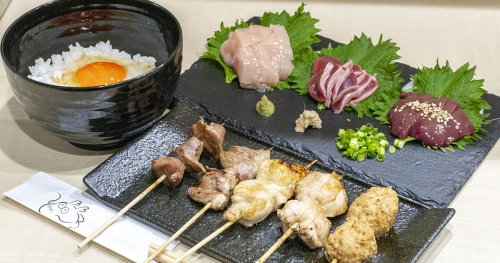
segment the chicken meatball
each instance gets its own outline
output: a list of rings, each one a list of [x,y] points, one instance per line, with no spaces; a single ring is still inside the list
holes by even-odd
[[[342,225],[336,228],[335,232],[328,237],[328,241],[326,246],[325,255],[329,262],[332,262],[335,258],[338,263],[358,263],[370,259],[373,255],[377,253],[377,246],[373,229],[369,225],[366,221],[352,218]]]
[[[393,227],[395,218],[398,210],[398,199],[397,194],[390,185],[388,188],[378,187],[372,187],[367,192],[362,194],[354,200],[348,211],[347,218],[357,218],[366,221],[373,230],[376,237],[380,237],[389,231]]]

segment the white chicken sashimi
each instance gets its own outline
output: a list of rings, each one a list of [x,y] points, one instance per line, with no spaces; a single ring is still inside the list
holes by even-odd
[[[325,208],[325,215],[328,217],[334,217],[347,211],[347,197],[346,192],[341,182],[339,181],[342,177],[334,172],[330,174],[315,172],[317,171],[310,171],[307,176],[297,183],[295,193],[297,200],[303,200],[306,198],[311,198],[317,201],[321,207]]]
[[[224,213],[224,218],[231,222],[237,221],[247,227],[249,227],[264,220],[271,212],[275,211],[292,196],[292,192],[288,187],[280,186],[272,182],[264,180],[244,180],[235,186],[231,199],[233,203],[231,207]]]
[[[254,89],[264,91],[269,88],[276,85],[280,79],[286,79],[293,70],[294,67],[292,63],[293,57],[293,52],[291,48],[289,38],[285,28],[280,25],[271,25],[268,27],[257,25],[252,25],[246,28],[239,28],[229,34],[229,38],[221,46],[220,53],[225,63],[230,67],[234,68],[237,73],[241,88]]]

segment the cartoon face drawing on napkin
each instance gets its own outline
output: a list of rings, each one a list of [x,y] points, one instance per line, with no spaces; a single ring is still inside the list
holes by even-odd
[[[84,218],[81,214],[90,208],[86,206],[79,207],[82,203],[81,201],[77,200],[70,202],[56,202],[62,197],[59,192],[59,197],[54,200],[49,200],[48,203],[40,207],[38,211],[42,214],[48,217],[55,217],[65,226],[71,229],[74,229],[79,227],[80,222],[84,222]]]

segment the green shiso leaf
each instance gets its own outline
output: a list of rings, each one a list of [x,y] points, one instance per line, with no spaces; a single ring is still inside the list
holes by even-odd
[[[424,67],[418,70],[417,74],[413,75],[414,85],[411,91],[423,93],[430,93],[436,98],[443,97],[447,97],[459,102],[462,109],[469,119],[474,127],[475,134],[468,136],[464,136],[451,144],[464,151],[464,146],[474,144],[474,141],[482,139],[477,133],[482,130],[482,126],[490,123],[486,119],[490,113],[482,114],[482,109],[491,109],[491,107],[482,97],[487,91],[482,88],[484,80],[474,80],[473,78],[475,73],[476,67],[469,68],[469,63],[466,63],[455,71],[452,70],[447,60],[445,65],[441,67],[437,61],[435,68],[430,68]],[[446,148],[440,148],[441,151],[450,150],[450,146]]]
[[[481,114],[480,111],[484,109],[491,109],[491,107],[482,97],[487,91],[482,88],[484,80],[474,80],[475,66],[469,69],[469,63],[466,63],[455,71],[450,68],[448,60],[442,68],[437,61],[435,68],[430,68],[424,67],[418,70],[417,74],[413,75],[414,85],[411,91],[422,93],[427,93],[432,94],[434,98],[447,97],[459,102],[462,109],[473,124],[475,132],[478,132],[483,124],[487,124],[486,119],[490,114]]]
[[[305,5],[303,2],[292,17],[288,12],[284,11],[280,13],[271,13],[267,12],[261,17],[261,26],[268,26],[271,24],[278,24],[284,26],[290,39],[290,44],[294,53],[300,50],[320,41],[315,35],[322,30],[315,27],[315,25],[319,20],[311,17],[310,12],[304,12]]]
[[[266,12],[261,18],[261,25],[268,26],[271,24],[278,24],[284,26],[287,31],[294,56],[294,62],[296,59],[296,54],[300,54],[302,49],[309,49],[311,45],[320,41],[316,36],[316,33],[320,32],[320,29],[316,28],[315,25],[319,20],[311,17],[310,12],[304,12],[305,5],[303,2],[294,15],[291,16],[288,12],[284,11],[280,13],[270,13]],[[226,76],[226,82],[231,83],[237,76],[236,71],[225,64],[225,63],[220,54],[220,46],[229,38],[229,34],[239,28],[244,28],[250,25],[241,20],[240,21],[236,21],[235,26],[229,27],[225,27],[221,22],[220,30],[215,32],[213,37],[209,38],[206,46],[207,50],[200,58],[204,58],[213,59],[219,62],[223,66]],[[290,88],[290,79],[282,80],[277,84],[277,88],[281,90],[285,88]]]
[[[411,76],[414,81],[414,85],[409,91],[432,94],[436,98],[443,97],[447,97],[459,102],[462,109],[469,119],[474,127],[475,134],[469,136],[465,136],[454,142],[448,147],[428,147],[426,148],[440,150],[444,152],[447,150],[454,151],[453,145],[461,150],[464,150],[464,146],[474,144],[475,141],[483,139],[477,133],[484,130],[481,126],[490,123],[486,119],[490,113],[482,114],[482,109],[491,109],[491,106],[481,97],[487,92],[482,87],[485,80],[473,80],[476,67],[469,68],[469,63],[466,63],[455,71],[452,70],[447,60],[445,66],[440,66],[438,61],[434,68],[423,67],[422,69],[418,69],[417,74]],[[379,105],[380,112],[384,111],[386,114],[380,114],[377,119],[388,124],[386,117],[387,113],[397,101],[396,101]]]
[[[226,83],[231,83],[237,76],[236,71],[232,68],[226,65],[220,53],[220,48],[223,42],[229,38],[229,33],[239,28],[245,28],[250,25],[241,20],[240,22],[236,21],[234,26],[230,27],[225,27],[222,22],[220,26],[220,30],[215,32],[213,37],[209,38],[206,46],[207,50],[200,58],[204,58],[213,59],[219,62],[223,67],[225,72],[226,78]]]

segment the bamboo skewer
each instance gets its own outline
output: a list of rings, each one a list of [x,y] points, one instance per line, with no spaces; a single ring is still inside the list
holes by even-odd
[[[90,235],[81,243],[77,246],[80,250],[83,247],[113,223],[118,218],[124,214],[126,212],[134,205],[138,202],[145,196],[160,183],[166,178],[166,175],[163,175],[132,201],[104,224],[95,231]]]
[[[171,252],[167,250],[163,250],[156,256],[155,260],[156,260],[163,263],[171,263],[178,257]],[[156,252],[159,247],[158,245],[154,243],[150,243],[148,251],[148,255],[150,255]]]
[[[233,221],[235,222],[228,222],[210,235],[206,238],[193,247],[181,256],[174,261],[173,263],[178,263],[185,258],[196,251],[201,247],[207,243],[218,235],[229,227],[237,221]]]
[[[307,169],[311,167],[311,166],[317,162],[317,160],[315,160],[306,166],[304,167]]]
[[[337,258],[333,259],[331,263],[337,263],[339,261],[336,259]]]
[[[294,230],[298,227],[299,223],[296,223],[290,227],[283,235],[280,239],[278,239],[274,245],[258,260],[254,263],[262,263],[279,247],[291,234]]]
[[[158,256],[154,259],[163,263],[172,263],[178,256],[171,252],[167,250],[161,250],[161,252]],[[160,246],[154,243],[150,243],[148,251],[148,255],[152,255],[154,253],[158,250]],[[187,260],[183,260],[182,263],[191,263],[191,261]]]
[[[144,261],[144,263],[148,263],[152,260],[159,254],[171,243],[181,234],[197,219],[206,211],[211,207],[210,203],[204,207],[194,216],[178,230],[175,234],[171,236],[169,240],[168,240],[153,253],[149,258]]]

